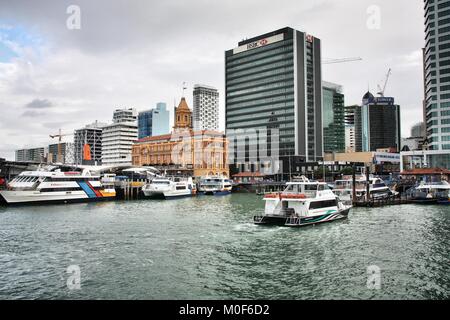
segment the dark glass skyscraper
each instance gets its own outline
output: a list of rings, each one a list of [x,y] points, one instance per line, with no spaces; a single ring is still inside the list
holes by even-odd
[[[400,106],[393,103],[395,98],[389,97],[375,97],[368,91],[363,98],[362,107],[355,107],[355,146],[357,152],[366,152],[375,151],[379,149],[394,148],[399,153],[401,146]]]
[[[342,93],[342,87],[336,84],[327,82],[323,82],[323,125],[324,153],[330,153],[337,152],[335,153],[345,152],[345,115],[344,96]]]
[[[239,42],[237,48],[225,52],[226,84],[226,125],[227,133],[235,129],[278,129],[280,137],[278,155],[283,156],[294,155],[298,156],[304,161],[317,161],[323,159],[322,109],[321,48],[321,41],[314,37],[291,28],[284,28]],[[246,157],[245,163],[251,163],[258,169],[258,158]],[[249,145],[254,142],[248,141]]]

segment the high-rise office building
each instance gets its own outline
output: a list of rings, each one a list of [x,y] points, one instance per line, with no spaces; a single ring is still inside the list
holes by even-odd
[[[354,152],[356,151],[355,130],[355,109],[360,107],[356,105],[352,105],[350,106],[345,106],[344,110],[345,134],[345,152]]]
[[[20,162],[31,162],[40,163],[45,162],[46,154],[47,153],[45,148],[43,147],[38,147],[40,148],[35,148],[16,150],[15,153],[15,161]]]
[[[345,151],[345,113],[344,96],[342,92],[342,86],[324,81],[323,84],[323,110],[322,114],[323,122],[323,136],[324,152],[327,153],[334,153],[332,152],[340,153]]]
[[[156,108],[154,109],[139,112],[138,117],[138,138],[140,139],[145,137],[162,135],[170,133],[170,113],[167,109],[166,103],[159,102],[161,103],[157,103]]]
[[[194,86],[193,95],[193,122],[194,130],[211,130],[215,131],[219,130],[219,94],[217,89],[213,87],[198,84]]]
[[[235,129],[246,130],[272,130],[277,129],[279,133],[279,145],[277,152],[280,156],[295,156],[303,162],[323,160],[321,52],[321,40],[303,32],[288,28],[284,28],[239,42],[236,48],[225,51],[226,85],[225,103],[226,107],[226,128],[228,137],[230,131],[236,132]],[[255,138],[245,139],[246,132],[231,138],[235,141],[246,141],[247,149],[252,149],[251,144],[257,144],[258,153],[254,156],[246,153],[243,163],[238,163],[240,171],[258,171],[260,166],[259,159],[261,145]],[[272,154],[271,144],[263,153]],[[230,150],[234,155],[234,159],[239,161],[236,150]],[[231,141],[231,146],[236,144]]]
[[[425,0],[425,54],[424,58],[425,62],[425,94],[426,122],[428,146],[428,150],[450,150],[450,1]]]
[[[113,116],[113,123],[104,127],[102,134],[102,165],[131,165],[132,161],[132,146],[138,139],[137,113],[136,109],[131,108],[129,109],[116,109]]]
[[[107,124],[97,122],[87,125],[83,128],[75,130],[74,135],[74,160],[75,164],[85,164],[84,155],[84,146],[89,145],[91,156],[90,163],[100,165],[102,158],[102,132],[103,128]]]
[[[355,147],[357,152],[374,152],[380,149],[392,148],[399,152],[401,147],[400,107],[394,103],[394,98],[390,97],[375,97],[368,91],[363,98],[362,107],[355,107]]]

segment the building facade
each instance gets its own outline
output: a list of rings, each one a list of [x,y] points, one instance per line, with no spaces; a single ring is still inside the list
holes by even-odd
[[[107,124],[96,121],[94,123],[87,125],[83,128],[75,130],[74,135],[74,160],[75,164],[85,164],[84,153],[84,146],[88,144],[91,154],[91,158],[90,163],[100,165],[102,162],[102,132],[103,128]]]
[[[345,152],[345,113],[344,96],[342,92],[342,87],[339,85],[327,82],[323,82],[323,111],[322,115],[323,121],[323,135],[324,153]]]
[[[154,109],[139,112],[138,117],[138,138],[140,139],[145,137],[161,135],[170,133],[170,113],[167,109],[166,103],[159,102],[161,103],[157,103],[156,108]]]
[[[376,149],[393,148],[399,153],[401,146],[400,108],[400,106],[394,103],[394,98],[388,97],[375,97],[368,91],[363,98],[362,106],[355,109],[355,147],[357,152],[370,152],[378,150]]]
[[[240,157],[236,149],[230,150],[232,163],[240,171],[261,171],[261,155],[296,156],[303,162],[323,160],[322,99],[321,55],[321,41],[317,38],[291,28],[284,28],[239,42],[237,47],[225,52],[226,82],[225,86],[226,128],[231,145],[246,143],[246,149],[254,149],[258,151],[253,154],[245,152],[244,157]],[[258,130],[268,131],[270,136],[279,139],[279,143],[262,145],[258,137]],[[250,137],[254,132],[256,130],[256,138]]]
[[[424,58],[425,62],[424,68],[425,88],[425,100],[426,122],[428,150],[450,150],[450,1],[425,0],[425,54]]]
[[[75,162],[75,147],[74,143],[63,142],[60,146],[58,145],[60,144],[52,144],[48,146],[48,152],[47,161],[53,163],[60,162],[64,164],[74,164]],[[59,148],[61,149],[61,159],[58,159],[58,156]]]
[[[213,87],[198,84],[194,86],[193,95],[193,124],[194,130],[211,130],[215,131],[219,130],[219,94],[217,89]]]
[[[192,113],[187,104],[185,99],[182,98],[179,105],[175,110],[174,131],[170,134],[148,137],[139,140],[132,146],[132,164],[138,166],[153,166],[168,174],[183,175],[198,177],[209,175],[222,175],[229,176],[228,159],[228,141],[222,132],[202,130],[198,131],[192,130]]]
[[[131,157],[133,143],[137,141],[138,137],[137,114],[136,109],[131,108],[129,109],[116,109],[113,115],[113,123],[104,127],[102,134],[102,165],[131,165],[132,161],[132,155]]]
[[[43,146],[38,148],[23,149],[17,150],[15,152],[15,161],[20,162],[31,162],[42,163],[46,161],[46,150]]]

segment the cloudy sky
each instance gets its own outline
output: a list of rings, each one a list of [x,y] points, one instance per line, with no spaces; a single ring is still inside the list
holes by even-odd
[[[347,105],[359,103],[368,86],[376,93],[376,85],[383,82],[388,69],[392,67],[392,74],[385,95],[394,96],[402,108],[402,134],[408,136],[411,125],[421,120],[421,105],[423,97],[421,48],[424,44],[423,0],[277,0],[163,0],[90,0],[46,0],[0,0],[0,157],[14,159],[14,149],[45,145],[52,141],[48,136],[60,128],[67,133],[96,120],[106,122],[111,120],[113,109],[121,107],[134,107],[140,110],[151,108],[159,101],[167,102],[170,107],[181,98],[183,81],[188,83],[187,99],[192,108],[192,85],[202,83],[218,87],[221,95],[221,116],[224,112],[224,51],[236,47],[238,41],[283,27],[289,26],[314,35],[322,40],[322,58],[362,57],[363,61],[323,66],[323,79],[343,85]],[[67,29],[67,21],[70,17],[66,9],[71,5],[78,5],[81,10],[81,29]]]

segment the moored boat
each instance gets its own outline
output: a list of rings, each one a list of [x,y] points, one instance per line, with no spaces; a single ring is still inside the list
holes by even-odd
[[[212,195],[226,195],[231,194],[232,190],[232,181],[225,177],[211,176],[202,177],[199,182],[199,186],[198,188],[199,194]]]
[[[254,217],[254,224],[272,225],[276,225],[292,227],[298,227],[326,222],[343,219],[347,218],[351,206],[345,205],[331,190],[326,183],[314,181],[310,181],[306,178],[302,177],[301,181],[287,183],[287,187],[283,192],[268,194],[264,197],[265,205],[265,211],[264,215]]]
[[[196,188],[191,177],[187,178],[179,177],[161,177],[154,179],[149,183],[143,186],[142,189],[143,192],[146,197],[167,199],[183,197],[188,197],[192,196],[196,194]]]
[[[100,175],[91,175],[90,171],[86,169],[81,169],[78,171],[68,171],[64,172],[57,168],[50,169],[43,169],[36,171],[27,171],[20,174],[9,183],[6,190],[0,190],[0,200],[9,205],[55,203],[60,203],[83,202],[109,200],[114,199],[116,195],[114,184],[114,178],[110,177],[105,182]]]
[[[391,190],[381,178],[371,175],[369,177],[369,190],[370,198],[375,200],[380,199],[385,199],[397,196],[398,192]],[[333,192],[343,201],[348,202],[346,203],[352,202],[353,194],[353,182],[351,176],[347,176],[340,180],[336,180],[333,186]],[[367,182],[365,176],[357,176],[356,178],[355,191],[357,199],[365,198],[367,190]]]
[[[418,186],[412,189],[411,196],[411,201],[415,203],[422,204],[450,204],[450,184],[446,181],[441,181],[439,182],[433,182],[427,183],[423,182]]]

